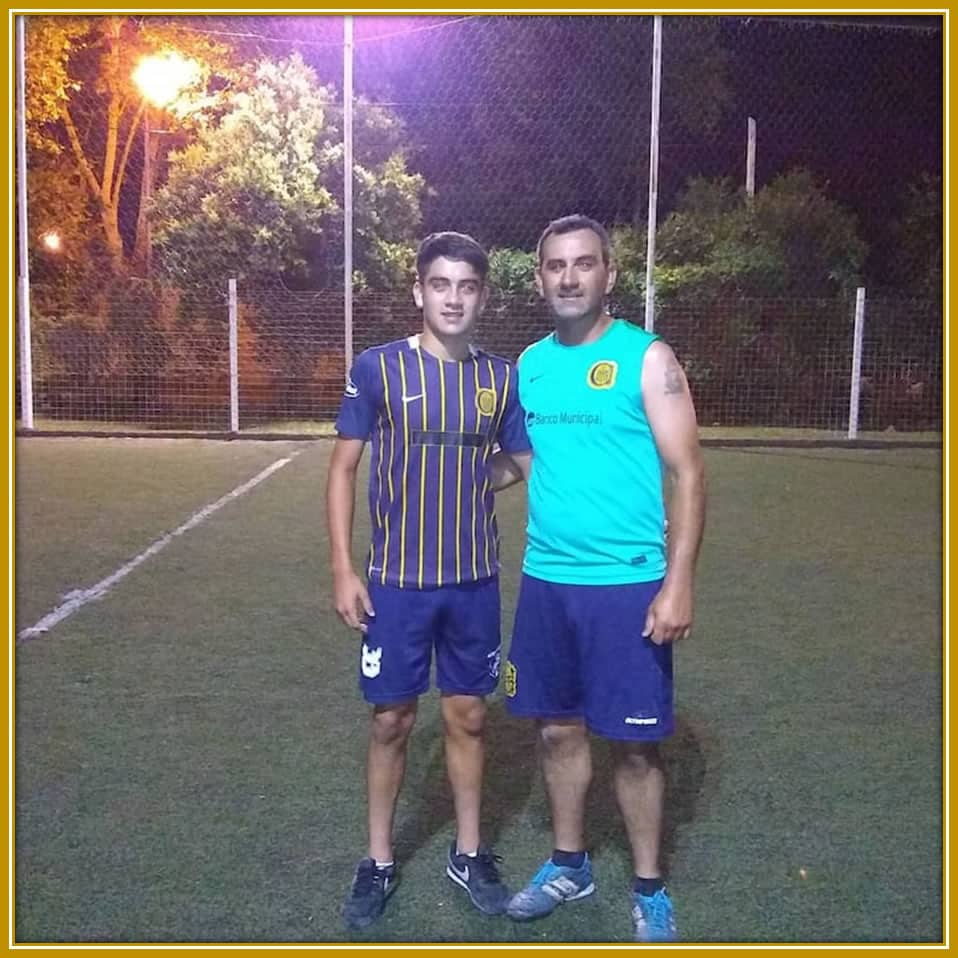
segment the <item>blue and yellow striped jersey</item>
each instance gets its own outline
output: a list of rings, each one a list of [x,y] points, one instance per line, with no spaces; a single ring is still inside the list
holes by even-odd
[[[506,360],[476,349],[463,361],[443,361],[420,347],[418,335],[367,350],[357,357],[349,377],[336,426],[339,436],[371,441],[369,504],[373,530],[367,571],[371,580],[400,587],[425,588],[480,580],[498,573],[498,535],[488,462],[496,443],[507,452],[522,452],[530,448],[518,399],[515,367]]]

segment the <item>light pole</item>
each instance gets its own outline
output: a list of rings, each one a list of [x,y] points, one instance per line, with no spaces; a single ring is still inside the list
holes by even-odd
[[[151,126],[151,115],[150,104],[148,100],[144,100],[143,117],[143,149],[144,153],[141,192],[141,203],[138,217],[142,222],[143,250],[142,249],[145,276],[149,278],[151,274],[152,244],[149,208],[152,195],[152,167],[150,130]]]
[[[132,79],[143,95],[143,109],[142,113],[144,158],[140,208],[138,216],[138,239],[142,237],[142,247],[141,251],[146,276],[150,277],[152,252],[151,228],[149,205],[151,201],[154,171],[152,133],[167,132],[152,130],[152,116],[151,107],[165,108],[174,102],[183,90],[196,82],[200,74],[199,65],[193,60],[185,58],[174,51],[142,57],[132,75]]]

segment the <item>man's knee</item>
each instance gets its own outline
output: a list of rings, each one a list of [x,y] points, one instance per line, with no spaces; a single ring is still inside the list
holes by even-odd
[[[370,732],[372,740],[378,745],[394,745],[403,743],[409,736],[415,722],[417,703],[414,701],[385,706],[376,706],[371,713]]]
[[[556,722],[544,721],[539,724],[539,740],[544,753],[548,756],[574,753],[583,748],[588,748],[588,740],[587,733],[584,723],[580,721],[562,721]]]
[[[632,742],[613,742],[613,752],[619,765],[638,775],[643,775],[653,770],[661,770],[663,766],[663,759],[660,747],[658,742],[649,742],[636,741]]]
[[[447,734],[455,736],[480,737],[483,733],[485,724],[486,708],[485,700],[478,696],[456,695],[442,696],[441,703],[441,711]]]

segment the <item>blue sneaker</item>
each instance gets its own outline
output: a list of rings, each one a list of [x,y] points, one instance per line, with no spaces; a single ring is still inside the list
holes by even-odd
[[[513,896],[506,909],[507,914],[515,920],[530,920],[548,915],[562,902],[584,898],[595,891],[591,860],[586,852],[583,865],[578,868],[556,865],[550,857],[534,876],[528,886]]]
[[[672,942],[678,939],[672,902],[667,890],[663,887],[650,896],[644,896],[634,891],[632,897],[632,911],[634,927],[634,940],[638,942]]]

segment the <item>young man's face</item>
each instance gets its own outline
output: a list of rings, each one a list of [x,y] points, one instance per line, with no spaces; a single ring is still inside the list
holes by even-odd
[[[539,293],[546,302],[558,323],[598,316],[602,311],[605,297],[613,288],[616,276],[615,268],[605,265],[602,255],[602,245],[599,236],[589,228],[551,235],[543,243],[540,263],[536,270],[536,285]]]
[[[472,265],[464,261],[438,257],[428,265],[424,276],[418,277],[414,285],[413,294],[416,305],[422,310],[425,327],[438,337],[469,336],[485,304],[488,294],[482,278]]]

